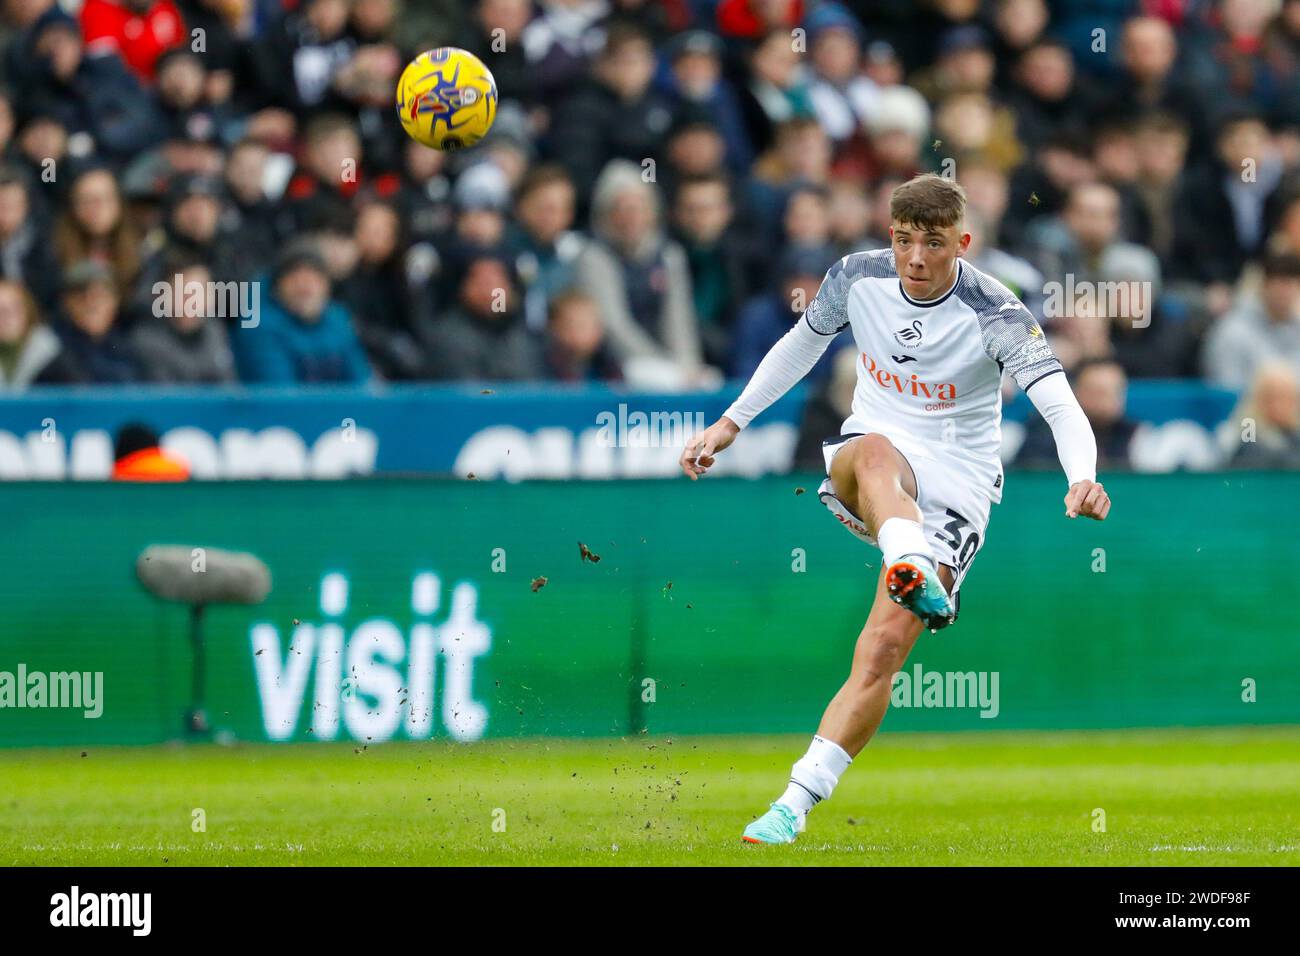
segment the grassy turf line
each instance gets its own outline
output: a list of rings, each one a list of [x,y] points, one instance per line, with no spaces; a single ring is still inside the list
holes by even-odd
[[[142,748],[0,751],[0,865],[492,865],[693,865],[697,864],[914,865],[1300,865],[1300,727],[1223,730],[882,735],[854,763],[832,801],[813,812],[809,831],[792,847],[752,847],[739,842],[740,830],[782,789],[790,764],[806,746],[806,737],[702,737],[393,745],[358,751],[349,745]],[[205,810],[207,832],[191,832],[192,809]],[[1106,811],[1106,833],[1093,832],[1093,809]],[[493,832],[493,813],[505,810],[505,832]]]

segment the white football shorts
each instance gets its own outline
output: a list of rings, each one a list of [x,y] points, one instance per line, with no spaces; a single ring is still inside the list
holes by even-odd
[[[948,565],[954,576],[952,594],[954,601],[965,575],[985,540],[992,501],[982,487],[983,481],[949,460],[940,460],[919,445],[886,435],[912,467],[918,489],[917,502],[923,517],[923,530],[937,562]],[[873,546],[877,544],[855,512],[833,493],[830,476],[833,457],[852,439],[868,432],[850,431],[822,442],[826,476],[818,491],[821,501],[850,533]],[[856,423],[851,421],[845,425],[852,428]]]

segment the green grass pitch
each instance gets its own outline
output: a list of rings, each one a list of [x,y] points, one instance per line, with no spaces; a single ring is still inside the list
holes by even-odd
[[[854,762],[833,799],[813,812],[808,831],[793,846],[755,847],[740,842],[740,831],[783,788],[789,766],[807,744],[806,736],[499,741],[476,744],[391,744],[359,751],[351,745],[211,746],[0,751],[0,864],[7,865],[1136,865],[1300,865],[1300,728],[1041,733],[883,734]],[[201,808],[207,832],[195,832],[193,821]],[[1106,815],[1104,833],[1095,829],[1098,809]]]

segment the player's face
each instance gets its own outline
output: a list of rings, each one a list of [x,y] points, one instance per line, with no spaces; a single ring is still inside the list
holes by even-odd
[[[891,242],[895,255],[897,270],[904,289],[911,298],[922,300],[933,298],[946,291],[952,281],[957,258],[964,255],[971,241],[971,234],[963,231],[960,224],[951,226],[926,228],[895,220],[890,227]]]

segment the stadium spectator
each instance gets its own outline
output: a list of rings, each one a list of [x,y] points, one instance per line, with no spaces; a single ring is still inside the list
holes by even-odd
[[[520,184],[515,197],[515,221],[510,242],[523,289],[525,318],[528,329],[539,332],[546,325],[551,298],[575,282],[575,263],[583,244],[582,238],[573,230],[576,200],[574,184],[564,168],[555,164],[544,164],[531,170]]]
[[[655,52],[648,37],[637,29],[621,25],[609,29],[604,47],[594,63],[591,80],[560,99],[554,109],[550,140],[554,158],[561,162],[569,171],[579,191],[579,206],[585,216],[591,197],[591,191],[598,175],[612,159],[625,159],[641,167],[646,160],[659,161],[661,143],[673,120],[672,102],[651,87],[655,66]]]
[[[406,243],[399,211],[393,203],[374,199],[360,208],[355,222],[356,268],[340,285],[339,297],[352,312],[357,333],[373,365],[382,377],[389,380],[423,379],[430,376],[429,360],[424,343],[432,317],[432,303],[424,285],[407,268]]]
[[[522,31],[522,45],[528,68],[528,101],[549,101],[562,89],[583,79],[593,56],[599,52],[604,30],[621,23],[651,37],[657,49],[664,38],[662,27],[662,7],[657,3],[643,6],[641,10],[612,8],[604,2],[554,0],[540,4],[541,9]]]
[[[157,235],[150,237],[151,252],[142,266],[132,307],[151,296],[151,290],[157,281],[172,278],[165,263],[168,257],[181,254],[206,264],[217,282],[249,282],[256,273],[265,268],[267,247],[263,241],[246,245],[223,229],[224,196],[221,181],[214,177],[184,175],[174,180],[168,193],[164,221]]]
[[[788,196],[783,213],[781,246],[821,247],[829,244],[831,236],[831,215],[828,188],[809,184],[797,187]]]
[[[1133,124],[1108,122],[1094,127],[1092,160],[1099,180],[1114,188],[1120,200],[1120,217],[1119,234],[1124,240],[1146,246],[1151,244],[1151,223],[1138,189],[1138,183],[1141,170]]]
[[[0,280],[0,392],[13,392],[22,391],[36,381],[47,366],[56,359],[62,347],[56,334],[43,324],[37,304],[29,291],[19,282],[7,278]]]
[[[1001,245],[1016,250],[1032,261],[1036,258],[1025,234],[1029,224],[1040,217],[1061,214],[1071,192],[1077,187],[1093,183],[1097,177],[1092,163],[1090,140],[1078,127],[1065,126],[1053,132],[1052,136],[1035,152],[1026,157],[1027,161],[1011,174],[1009,180],[1009,194],[1016,198],[1008,207],[998,229]]]
[[[978,268],[1002,282],[1016,295],[1037,318],[1043,319],[1044,283],[1042,274],[1028,261],[1004,250],[989,242],[989,232],[983,214],[975,208],[968,206],[966,216],[966,227],[972,238],[965,257]]]
[[[1211,310],[1219,315],[1228,304],[1228,287],[1237,280],[1246,261],[1259,252],[1278,213],[1283,194],[1278,190],[1285,172],[1284,163],[1271,142],[1268,127],[1259,115],[1250,111],[1230,114],[1218,127],[1213,156],[1204,165],[1187,171],[1176,202],[1173,261],[1177,276],[1209,285]]]
[[[726,145],[717,126],[706,112],[688,108],[678,112],[665,140],[663,166],[656,169],[657,180],[669,202],[674,198],[680,183],[687,179],[712,175],[729,175],[725,163]]]
[[[1288,364],[1300,375],[1300,255],[1279,254],[1267,257],[1264,262],[1262,282],[1257,296],[1240,302],[1210,329],[1201,354],[1201,367],[1205,378],[1213,384],[1232,389],[1244,389],[1254,380],[1260,368],[1269,361],[1278,361]]]
[[[302,241],[290,244],[281,254],[268,281],[259,281],[259,287],[271,292],[263,296],[255,325],[242,323],[234,330],[232,344],[241,381],[258,384],[366,383],[373,378],[363,347],[353,331],[351,316],[345,306],[331,298],[331,279],[326,260],[314,243]]]
[[[33,213],[27,178],[14,167],[0,167],[0,277],[25,284],[45,311],[53,311],[58,301],[58,266],[42,223]]]
[[[58,119],[49,115],[30,112],[17,130],[15,165],[25,173],[32,187],[29,191],[33,212],[46,224],[58,217],[58,212],[65,203],[67,178],[49,173],[64,167],[70,158],[68,150],[68,132]]]
[[[164,51],[183,44],[188,38],[186,25],[174,0],[84,0],[79,17],[87,48],[93,53],[108,49],[120,56],[128,68],[144,83],[152,82],[155,74],[155,64]]]
[[[235,90],[235,74],[247,72],[245,35],[253,30],[254,24],[267,22],[276,14],[277,0],[251,0],[233,4],[225,0],[176,0],[190,36],[201,36],[203,44],[202,56],[205,64],[205,99],[211,104],[223,104],[232,100]]]
[[[39,375],[38,382],[45,384],[125,384],[140,381],[141,371],[133,346],[119,323],[120,298],[114,274],[105,263],[89,259],[71,264],[64,272],[63,314],[54,326],[62,345],[59,354]]]
[[[62,268],[66,270],[73,264],[89,259],[99,262],[109,270],[119,297],[128,296],[140,269],[140,240],[138,232],[127,219],[117,181],[109,170],[104,168],[90,168],[73,177],[67,207],[55,226],[53,238],[55,251]]]
[[[395,194],[401,184],[396,175],[380,175],[372,184],[366,169],[362,142],[354,122],[344,114],[326,114],[318,117],[309,123],[303,134],[302,161],[285,190],[286,205],[295,231],[307,231],[350,211],[355,197],[367,190],[384,197]]]
[[[931,101],[941,101],[956,93],[987,93],[991,92],[996,68],[996,61],[992,48],[992,39],[984,27],[974,24],[967,24],[952,28],[944,33],[938,46],[937,57],[932,66],[917,72],[911,79],[910,85]]]
[[[1046,0],[997,0],[992,20],[994,34],[993,47],[996,63],[997,84],[1004,88],[1010,86],[1013,72],[1022,56],[1042,38],[1050,22],[1051,15]]]
[[[179,250],[168,255],[153,298],[151,314],[137,323],[130,333],[130,339],[145,381],[185,385],[228,384],[236,381],[234,362],[224,324],[219,315],[218,298],[214,290],[213,273],[202,260]]]
[[[995,103],[986,93],[973,91],[951,93],[941,103],[934,117],[934,133],[938,141],[949,154],[962,157],[973,156],[1008,173],[1019,165],[1024,155],[1024,151],[1014,132],[1014,117],[1011,112]]]
[[[1114,244],[1103,252],[1098,264],[1097,306],[1110,318],[1110,338],[1113,356],[1121,365],[1129,378],[1188,378],[1196,376],[1199,328],[1174,299],[1164,295],[1159,263],[1151,250],[1129,244]]]
[[[1048,140],[1053,132],[1064,124],[1077,127],[1086,123],[1094,100],[1085,90],[1084,83],[1078,76],[1068,47],[1061,41],[1048,37],[1040,37],[1019,54],[1011,65],[1007,98],[1008,106],[1014,111],[1015,136],[1029,150],[1036,150]]]
[[[1269,318],[1295,280],[1278,275],[1278,260],[1300,255],[1300,2],[1060,5],[1042,0],[942,0],[921,4],[779,0],[473,0],[68,0],[8,0],[0,93],[0,277],[25,285],[50,324],[25,323],[24,349],[68,335],[63,280],[86,258],[111,271],[117,296],[112,325],[130,349],[164,330],[152,315],[153,289],[178,257],[213,279],[254,280],[281,250],[309,242],[323,257],[333,288],[323,313],[350,316],[345,328],[286,319],[288,348],[274,330],[226,326],[244,369],[252,343],[292,353],[301,334],[308,359],[282,361],[272,377],[281,382],[369,378],[348,352],[364,353],[385,380],[483,376],[489,343],[524,342],[506,375],[571,381],[622,376],[631,386],[709,382],[701,363],[731,368],[740,308],[774,300],[773,271],[796,254],[833,257],[888,244],[890,190],[922,168],[957,176],[969,197],[970,261],[1008,284],[1037,313],[1055,284],[1097,282],[1095,298],[1044,319],[1053,345],[1067,368],[1113,358],[1134,377],[1203,375],[1244,389],[1266,357],[1290,359],[1292,318]],[[404,139],[391,104],[395,77],[414,51],[450,44],[472,47],[494,71],[501,96],[493,132],[473,150],[446,154]],[[510,291],[507,313],[474,314],[486,282],[503,266],[480,263],[470,289],[463,269],[480,258],[503,261]],[[175,9],[186,28],[171,48],[125,24]],[[1154,304],[1107,300],[1107,281],[1152,281]],[[455,370],[455,343],[434,354],[432,329],[468,331],[468,369]],[[89,44],[70,12],[128,16]],[[622,185],[591,202],[602,169],[624,159]],[[597,323],[585,299],[552,308],[573,287],[597,302]],[[68,381],[115,380],[80,368]],[[1099,26],[1114,49],[1092,52]],[[263,308],[283,307],[267,284]]]
[[[78,22],[54,5],[33,24],[28,40],[34,70],[23,78],[27,83],[18,91],[27,112],[55,117],[70,135],[84,134],[80,139],[105,158],[122,162],[157,143],[164,134],[163,124],[146,92],[112,51],[93,55],[85,50]]]
[[[1098,110],[1115,119],[1133,118],[1145,111],[1156,110],[1168,111],[1187,118],[1193,125],[1193,139],[1198,150],[1208,146],[1207,128],[1203,123],[1207,113],[1201,100],[1201,92],[1194,81],[1178,69],[1179,41],[1170,23],[1156,16],[1136,16],[1126,21],[1122,28],[1119,45],[1119,71],[1107,81],[1099,100]]]
[[[533,3],[529,0],[471,0],[472,11],[456,45],[473,53],[486,63],[491,63],[500,99],[531,103],[534,94],[523,33],[533,17]]]
[[[595,237],[578,256],[576,271],[579,286],[598,302],[614,354],[622,362],[641,357],[665,360],[689,376],[702,364],[702,352],[687,259],[679,244],[664,237],[660,227],[657,192],[641,178],[639,167],[629,162],[615,160],[601,174],[593,194],[592,226]]]
[[[1157,255],[1165,272],[1172,274],[1172,260],[1175,229],[1175,204],[1188,149],[1189,129],[1185,121],[1169,112],[1152,112],[1138,119],[1134,127],[1134,138],[1138,168],[1134,186],[1148,225],[1145,241]]]
[[[906,86],[896,86],[881,90],[875,108],[865,127],[866,137],[856,135],[841,151],[833,166],[835,176],[876,178],[887,177],[909,178],[921,171],[922,148],[930,148],[933,144],[927,139],[931,122],[930,107],[918,92]]]
[[[741,109],[745,120],[748,138],[758,152],[764,152],[772,146],[778,125],[790,119],[815,115],[810,88],[799,52],[795,50],[789,31],[774,31],[761,38],[749,56],[747,82],[741,92]]]
[[[350,59],[340,67],[333,80],[336,108],[346,109],[365,133],[366,160],[369,167],[376,171],[393,171],[400,165],[400,154],[406,139],[400,120],[392,105],[392,95],[407,61],[396,46],[381,37],[358,36],[354,25],[354,34],[361,44]],[[382,22],[374,22],[368,28],[382,30]]]
[[[1293,364],[1269,363],[1260,367],[1253,376],[1249,393],[1224,425],[1224,432],[1236,439],[1230,465],[1235,468],[1300,470],[1300,384]]]
[[[688,8],[688,0],[608,0],[609,12],[601,24],[607,28],[615,24],[626,23],[635,26],[652,38],[656,48],[660,48],[674,32],[684,29],[690,22],[692,15]],[[586,7],[595,8],[602,4],[587,2]],[[547,6],[564,6],[562,1]]]
[[[553,381],[566,382],[616,381],[622,378],[621,368],[609,349],[599,311],[594,300],[580,292],[563,291],[551,299],[544,346],[544,360],[547,377]]]
[[[452,182],[447,167],[447,154],[410,141],[403,150],[403,165],[396,198],[413,241],[428,243],[451,227],[453,213],[451,203]]]
[[[510,200],[510,185],[505,175],[493,162],[478,162],[460,174],[453,188],[454,226],[454,242],[461,245],[486,249],[498,247],[505,239]]]
[[[804,0],[719,0],[716,6],[716,21],[719,32],[725,37],[747,40],[755,40],[773,31],[782,31],[789,35],[791,29],[798,25],[804,16],[805,5]]]
[[[706,31],[692,30],[679,35],[667,44],[671,64],[667,87],[675,113],[689,108],[708,115],[724,140],[727,165],[734,172],[743,172],[753,161],[753,149],[743,119],[741,108],[731,85],[722,79],[722,43],[716,36]]]
[[[967,197],[967,209],[978,215],[985,247],[1003,247],[1002,225],[1010,199],[1010,189],[1008,175],[991,163],[974,156],[960,158],[959,165],[960,180]]]
[[[451,271],[461,277],[454,302],[438,316],[430,329],[429,346],[434,378],[445,380],[484,380],[519,381],[536,380],[542,376],[542,364],[536,339],[528,332],[519,307],[518,285],[508,258],[504,253],[469,249]]]
[[[161,119],[166,124],[168,137],[176,139],[196,138],[208,139],[220,136],[236,124],[229,108],[223,105],[214,106],[209,100],[206,59],[186,46],[179,46],[164,52],[156,61],[156,81],[154,96]]]
[[[1100,265],[1104,253],[1121,244],[1120,227],[1120,199],[1114,188],[1102,182],[1094,181],[1072,188],[1061,215],[1040,217],[1029,224],[1021,247],[1048,281],[1082,288],[1081,283],[1095,283],[1101,280]]]
[[[1091,358],[1078,363],[1071,375],[1074,392],[1093,429],[1098,449],[1097,467],[1099,471],[1128,470],[1132,465],[1130,452],[1137,425],[1125,417],[1127,401],[1127,380],[1121,365],[1112,358]],[[1033,416],[1014,462],[1021,467],[1054,470],[1060,466],[1050,429],[1041,417]]]
[[[722,175],[717,173],[686,180],[678,187],[673,209],[673,235],[684,251],[689,265],[694,309],[699,322],[705,361],[712,365],[724,367],[729,363],[731,329],[735,314],[744,299],[747,282],[743,247],[731,229],[733,212],[729,181]]]
[[[224,215],[230,240],[251,261],[265,263],[273,258],[278,242],[285,237],[288,227],[281,209],[268,195],[266,190],[267,172],[271,157],[269,148],[261,142],[245,138],[232,147],[222,172],[222,177],[227,201]]]
[[[822,184],[828,181],[830,172],[831,142],[815,119],[795,118],[779,125],[773,147],[756,161],[744,185],[742,201],[747,213],[749,231],[764,248],[778,247],[780,240],[780,222],[787,199],[793,189],[804,184]]]
[[[250,73],[247,87],[250,100],[255,107],[281,107],[301,118],[314,111],[336,111],[343,108],[333,90],[333,84],[338,74],[356,53],[358,42],[347,32],[350,0],[303,0],[294,11],[272,21],[269,29],[254,40],[248,52]]]
[[[836,143],[842,142],[854,135],[858,127],[871,119],[877,106],[879,90],[861,71],[863,32],[860,22],[839,2],[818,3],[804,20],[809,48],[809,60],[812,72],[810,95],[813,108],[823,130]]]
[[[854,180],[837,179],[831,182],[829,188],[829,240],[834,249],[837,258],[868,248],[873,248],[871,235],[872,215],[872,202],[862,183]]]
[[[1095,299],[1080,298],[1066,316],[1057,317],[1052,323],[1049,340],[1058,359],[1067,372],[1072,371],[1086,361],[1094,359],[1113,359],[1114,351],[1111,341],[1111,320],[1101,314]]]
[[[812,301],[831,262],[828,252],[797,247],[786,251],[779,262],[774,282],[768,291],[753,298],[744,305],[737,316],[731,351],[730,376],[738,378],[749,378],[771,347],[801,318],[804,308]],[[829,373],[835,352],[851,343],[850,337],[843,336],[836,339],[809,373],[809,381],[817,382]]]
[[[4,71],[9,83],[19,90],[27,89],[42,67],[35,50],[34,35],[35,28],[56,4],[57,0],[5,0],[3,7],[3,37],[5,41],[4,61]]]

